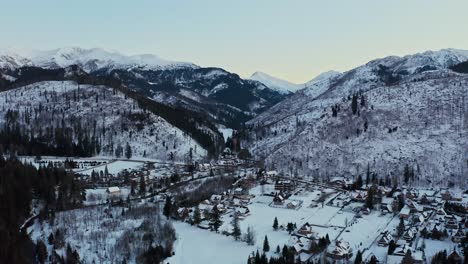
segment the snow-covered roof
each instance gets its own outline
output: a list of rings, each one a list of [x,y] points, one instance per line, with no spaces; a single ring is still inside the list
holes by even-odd
[[[112,187],[108,187],[107,190],[108,193],[113,193],[120,192],[120,188],[116,186]]]

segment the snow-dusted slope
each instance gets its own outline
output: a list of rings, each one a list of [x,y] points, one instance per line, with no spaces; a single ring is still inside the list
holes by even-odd
[[[9,50],[0,52],[0,68],[15,68],[23,66],[32,66],[51,68],[63,68],[72,65],[78,65],[88,72],[98,70],[103,68],[108,69],[126,69],[130,68],[153,69],[169,68],[185,66],[186,67],[196,67],[194,64],[182,62],[176,62],[163,59],[155,55],[147,54],[129,56],[113,51],[108,51],[100,48],[86,49],[75,47],[70,47],[44,51],[32,50]]]
[[[186,158],[191,149],[195,158],[200,158],[205,156],[207,152],[188,135],[162,118],[140,108],[134,100],[115,90],[104,86],[80,85],[70,81],[50,81],[41,82],[0,93],[0,124],[4,122],[5,113],[9,110],[19,111],[22,125],[34,129],[35,133],[40,133],[40,129],[44,130],[50,126],[64,125],[74,128],[79,121],[81,127],[89,130],[98,137],[101,144],[101,151],[100,155],[113,156],[116,147],[121,144],[124,148],[128,141],[132,149],[134,157],[142,157],[155,158],[164,160],[169,159],[172,153],[175,160],[182,160]],[[29,119],[29,124],[23,121]]]
[[[279,92],[283,94],[286,94],[293,93],[302,88],[304,88],[304,85],[296,84],[277,78],[263,72],[257,71],[250,77],[250,80],[252,80],[260,82],[271,89]]]
[[[440,183],[454,182],[468,176],[467,159],[468,139],[468,75],[454,73],[446,68],[468,59],[468,52],[449,49],[435,52],[431,51],[403,57],[389,57],[372,61],[365,65],[341,74],[332,74],[317,81],[276,105],[249,122],[252,127],[249,133],[250,140],[246,144],[254,154],[265,157],[267,164],[286,173],[325,177],[344,174],[355,176],[364,172],[367,165],[381,177],[401,176],[405,164],[413,166],[421,179],[435,180]],[[351,109],[352,95],[358,95],[358,105],[359,113],[353,115]],[[332,108],[339,109],[334,117]],[[364,97],[364,103],[361,107],[361,97]]]

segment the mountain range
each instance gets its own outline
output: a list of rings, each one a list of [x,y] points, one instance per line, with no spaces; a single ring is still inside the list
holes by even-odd
[[[197,148],[197,155],[215,155],[223,149],[224,141],[220,129],[225,127],[239,130],[235,136],[256,157],[264,160],[267,167],[291,175],[302,175],[321,178],[341,175],[354,178],[370,171],[382,178],[399,179],[405,166],[413,169],[419,184],[453,184],[463,182],[468,173],[468,101],[468,78],[467,71],[468,51],[452,49],[425,52],[401,57],[393,56],[377,59],[345,72],[328,71],[303,84],[294,84],[258,71],[247,80],[218,67],[201,67],[192,63],[168,61],[153,55],[128,56],[99,49],[66,48],[50,51],[36,52],[28,51],[18,52],[6,51],[0,52],[0,90],[13,90],[27,86],[29,92],[36,83],[42,87],[60,87],[55,82],[62,82],[66,86],[87,85],[92,92],[102,86],[112,88],[134,101],[122,105],[139,105],[134,111],[151,112],[145,121],[160,117],[181,136],[175,141],[184,143],[183,152]],[[144,153],[160,158],[168,156],[171,151],[166,144],[173,141],[173,137],[163,133],[152,142],[166,146],[157,150],[141,147],[143,140],[131,141],[140,155]],[[138,125],[127,119],[134,134]],[[178,152],[178,158],[186,158],[186,154]],[[152,138],[155,132],[148,132],[146,137]],[[105,111],[117,111],[106,107]],[[187,136],[196,141],[191,143]]]

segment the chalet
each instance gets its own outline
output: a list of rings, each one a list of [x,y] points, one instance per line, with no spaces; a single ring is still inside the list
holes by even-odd
[[[435,197],[431,197],[426,194],[423,194],[420,200],[419,201],[420,204],[427,205],[431,205],[436,201]]]
[[[310,239],[311,238],[315,238],[316,233],[312,231],[312,226],[307,222],[299,228],[296,232],[297,235],[300,236],[306,237]]]
[[[436,212],[437,215],[440,216],[445,217],[447,214],[443,208],[439,208]]]
[[[278,194],[274,197],[273,202],[276,205],[282,205],[284,204],[284,200],[285,200],[283,196],[281,195],[283,194]]]
[[[199,228],[204,229],[210,229],[211,227],[209,221],[205,220],[203,221],[199,224],[198,225]]]
[[[445,218],[445,228],[448,229],[458,229],[458,222],[455,216],[451,215],[446,215]]]
[[[393,255],[400,256],[405,256],[406,253],[408,249],[411,250],[411,247],[405,242],[407,241],[398,240],[396,243],[396,248],[393,254]]]
[[[210,199],[211,203],[219,203],[222,199],[222,195],[212,194],[214,195],[211,195]]]
[[[277,180],[275,184],[275,190],[282,192],[284,192],[288,193],[292,192],[295,188],[294,182],[290,180]]]
[[[334,178],[330,179],[329,184],[336,187],[341,188],[345,187],[346,181],[344,177],[332,177]]]
[[[381,203],[381,205],[393,205],[393,204],[395,201],[396,200],[392,197],[383,197]]]
[[[380,210],[381,208],[381,212],[383,215],[388,214],[393,212],[393,208],[392,205],[388,204],[386,205],[381,205]]]
[[[239,187],[235,189],[234,190],[234,196],[238,197],[241,196],[248,194],[248,190],[244,188]]]
[[[423,211],[423,207],[419,205],[419,204],[414,201],[410,199],[407,199],[406,202],[406,204],[410,210],[411,213],[421,212]]]
[[[112,200],[116,199],[120,199],[121,197],[121,189],[119,187],[115,186],[113,187],[108,187],[106,190],[107,195],[108,193],[108,198]]]
[[[299,255],[303,253],[309,254],[310,252],[310,248],[311,240],[304,237],[296,236],[292,236],[289,241],[288,243],[293,251],[295,255]]]
[[[400,214],[399,214],[401,218],[408,219],[411,213],[410,209],[409,208],[405,206],[405,207],[401,209]]]
[[[327,256],[335,260],[349,259],[353,255],[352,250],[349,243],[343,240],[337,240],[332,248],[332,250],[327,252]]]
[[[417,230],[414,228],[412,227],[405,231],[405,233],[403,235],[403,240],[404,238],[407,242],[411,242],[415,237],[417,233]]]
[[[461,228],[459,229],[458,229],[456,233],[452,236],[452,241],[456,243],[460,243],[465,237],[465,234]]]
[[[364,202],[366,200],[367,194],[366,192],[360,191],[356,191],[351,193],[352,200],[360,202]]]
[[[286,207],[289,209],[297,209],[299,206],[300,205],[298,201],[291,201],[287,203]]]
[[[413,219],[413,223],[423,224],[424,223],[426,219],[423,215],[424,214],[417,214],[415,215],[414,215]]]
[[[362,207],[361,209],[361,213],[364,215],[369,215],[371,211],[370,210],[370,209],[366,207]]]
[[[452,199],[452,195],[449,190],[444,190],[446,191],[441,192],[441,196],[443,200],[448,201]]]
[[[384,247],[388,246],[393,239],[392,234],[391,236],[390,232],[386,231],[382,234],[382,236],[378,241],[378,245]]]
[[[250,211],[248,207],[244,206],[240,206],[235,209],[235,213],[240,217],[243,218],[249,215],[250,213]]]
[[[412,189],[408,189],[407,191],[406,189],[405,196],[408,199],[416,199],[418,196],[418,192],[417,194],[416,190]]]
[[[272,171],[268,171],[265,173],[268,178],[273,178],[278,176],[278,172],[274,170]]]

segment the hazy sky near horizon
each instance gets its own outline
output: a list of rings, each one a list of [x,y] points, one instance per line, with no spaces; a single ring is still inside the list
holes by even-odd
[[[344,71],[365,63],[372,59],[389,55],[403,55],[428,50],[451,48],[468,49],[468,20],[466,15],[468,0],[393,0],[389,1],[367,0],[340,1],[336,0],[319,1],[305,0],[237,0],[233,1],[211,0],[143,0],[139,1],[117,0],[112,1],[96,0],[65,1],[61,0],[0,0],[0,48],[52,49],[67,46],[78,46],[86,48],[100,47],[128,54],[152,53],[169,60],[188,61],[203,66],[218,66],[247,77],[257,70],[298,83],[308,81],[321,72],[332,70]]]

